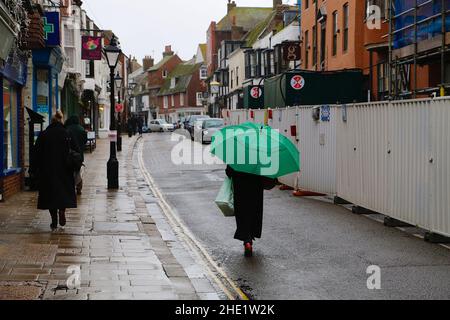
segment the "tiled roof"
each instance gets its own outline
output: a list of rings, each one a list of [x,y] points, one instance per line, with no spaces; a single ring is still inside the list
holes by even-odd
[[[251,47],[259,39],[265,36],[274,30],[278,33],[278,32],[282,31],[285,27],[283,21],[277,20],[277,11],[273,11],[267,18],[260,22],[253,28],[252,28],[244,38],[246,42],[246,46]],[[295,6],[284,5],[284,9],[294,11],[299,9]]]
[[[271,14],[273,10],[272,8],[250,7],[234,7],[217,25],[217,30],[224,31],[231,30],[234,20],[237,27],[241,27],[245,30],[249,30],[253,29],[256,24],[265,19]]]
[[[174,57],[174,55],[170,55],[172,56],[168,56],[162,57],[164,58],[152,67],[147,70],[148,71],[156,71],[158,70],[166,64],[170,59]]]
[[[253,29],[245,36],[246,46],[251,47],[257,41],[259,36],[263,33],[268,26],[273,20],[275,18],[276,12],[273,11],[271,15],[270,15],[264,20],[257,24],[255,28]]]
[[[194,64],[188,63],[182,63],[177,66],[169,75],[160,91],[158,95],[162,96],[176,93],[185,92],[191,80],[192,76],[195,72],[199,72],[199,70],[203,63]],[[174,88],[171,88],[171,82],[173,78],[177,78],[177,82]]]

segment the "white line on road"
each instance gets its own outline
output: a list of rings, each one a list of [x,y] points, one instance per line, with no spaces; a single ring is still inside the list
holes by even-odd
[[[198,242],[193,234],[175,213],[156,184],[154,180],[146,168],[143,159],[143,143],[142,139],[138,143],[138,160],[141,171],[150,189],[158,199],[161,208],[172,228],[182,237],[184,241],[190,248],[194,252],[201,258],[211,277],[227,296],[230,300],[234,300],[237,298],[243,300],[250,300],[234,282],[234,281],[227,276],[223,269],[218,266],[203,246]]]

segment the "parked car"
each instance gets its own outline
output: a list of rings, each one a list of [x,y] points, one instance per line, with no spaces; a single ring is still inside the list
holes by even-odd
[[[202,143],[203,144],[212,142],[212,136],[218,131],[224,128],[225,124],[223,119],[213,118],[214,119],[208,118],[210,119],[201,119],[196,121],[194,128],[194,140]]]
[[[142,132],[144,133],[148,133],[149,131],[149,127],[145,125],[142,127]]]
[[[173,132],[175,129],[173,124],[171,124],[167,123],[167,121],[163,119],[158,119],[150,121],[149,127],[149,131],[152,132]]]
[[[189,117],[188,117],[185,122],[184,125],[184,129],[188,131],[192,140],[193,142],[194,140],[194,127],[195,121],[203,119],[208,119],[211,117],[204,115],[193,115]]]

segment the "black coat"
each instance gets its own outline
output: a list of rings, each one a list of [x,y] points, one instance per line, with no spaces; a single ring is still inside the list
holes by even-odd
[[[81,125],[80,125],[78,117],[74,116],[73,116],[66,121],[65,126],[66,128],[70,133],[74,139],[78,146],[82,157],[83,163],[84,161],[84,149],[88,139],[87,138],[87,133]]]
[[[37,140],[34,150],[33,165],[33,171],[37,174],[39,182],[39,188],[38,209],[44,210],[57,209],[76,208],[77,204],[75,188],[74,172],[66,167],[66,158],[69,151],[69,147],[78,152],[80,151],[77,144],[71,135],[61,123],[52,123],[46,130],[42,132]]]
[[[250,174],[238,172],[228,166],[226,170],[227,176],[233,180],[234,196],[234,208],[237,225],[237,229],[235,235],[235,239],[243,241],[253,240],[256,238],[261,238],[263,223],[263,210],[264,190],[269,190],[275,187],[276,183],[276,180]]]

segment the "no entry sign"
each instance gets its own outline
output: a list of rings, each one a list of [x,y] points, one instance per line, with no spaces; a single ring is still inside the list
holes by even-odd
[[[300,90],[304,88],[305,84],[305,80],[302,76],[298,75],[296,75],[292,77],[291,82],[291,87],[295,90]]]
[[[259,99],[262,95],[262,91],[260,87],[256,86],[252,88],[250,92],[251,97],[255,99]]]

